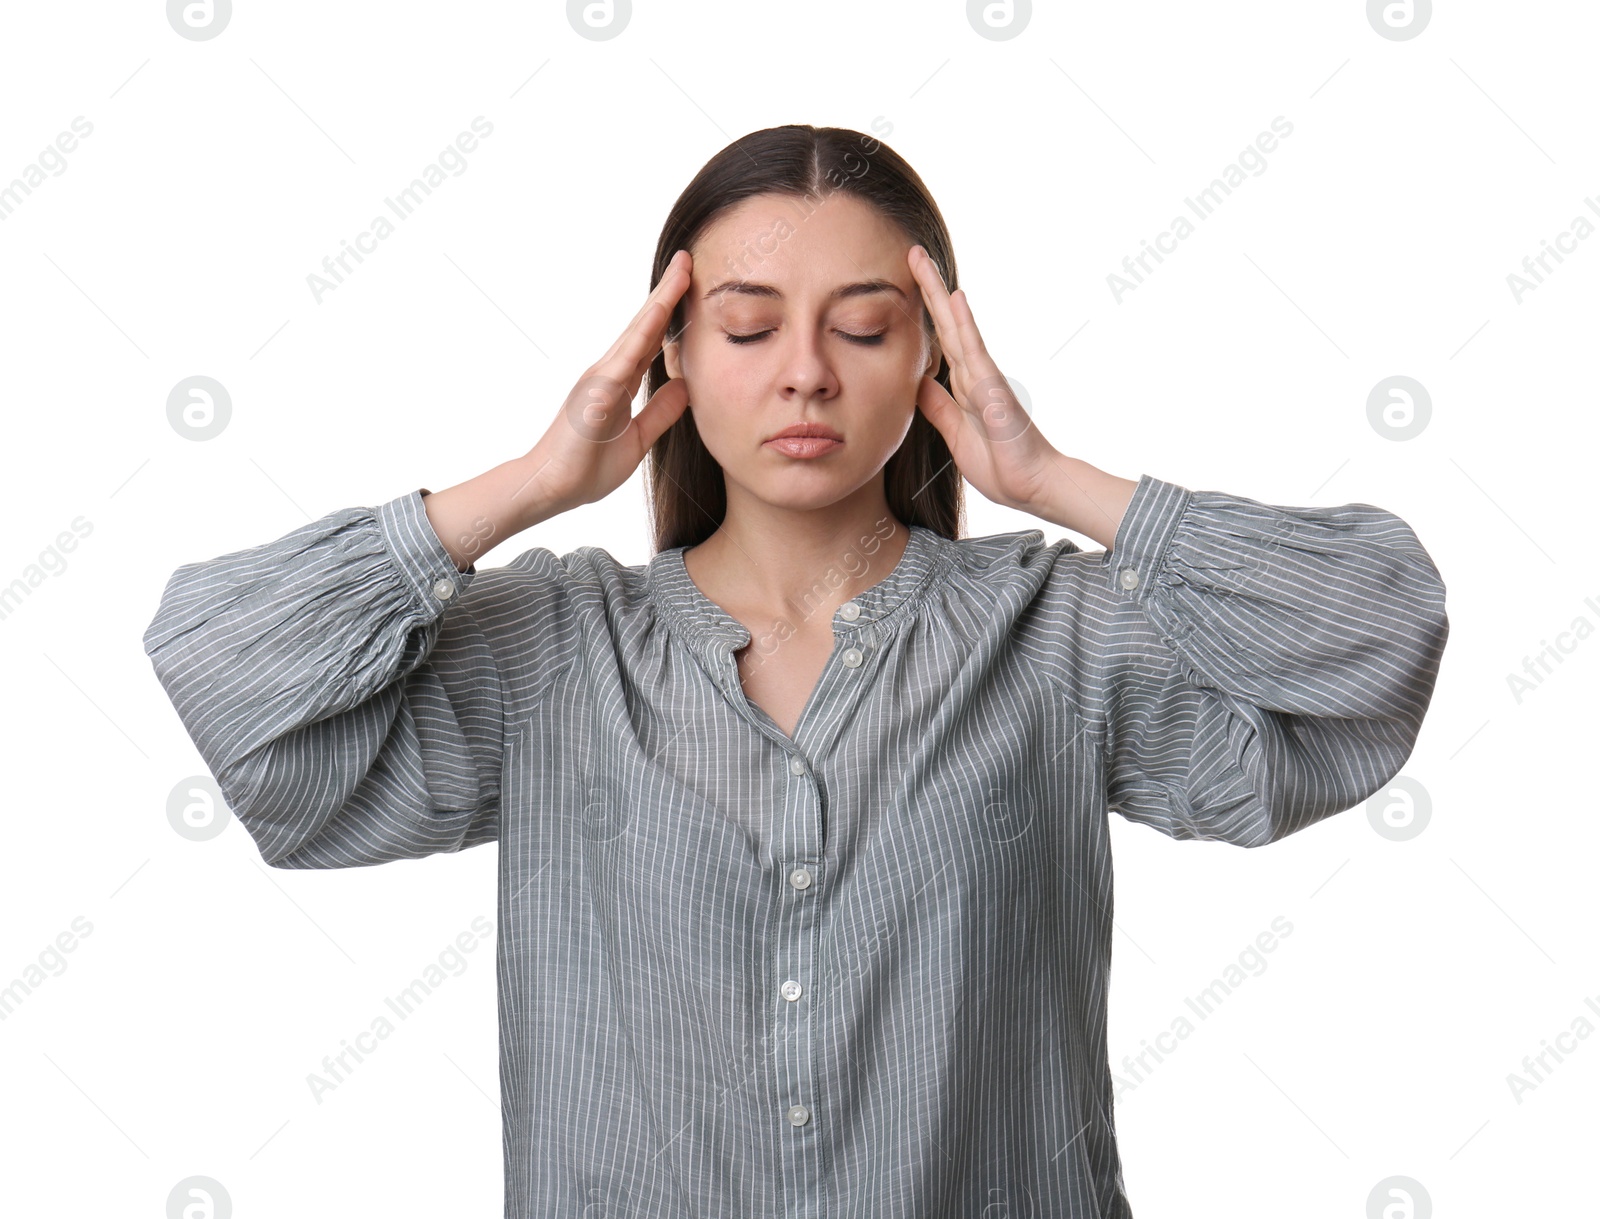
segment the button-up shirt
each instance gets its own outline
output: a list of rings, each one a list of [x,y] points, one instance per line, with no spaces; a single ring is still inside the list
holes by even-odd
[[[420,489],[377,506],[340,509],[273,542],[178,568],[143,639],[157,675],[231,808],[271,867],[354,867],[499,842],[497,960],[507,1217],[577,1214],[601,1201],[608,1215],[809,1219],[967,1219],[988,1213],[1127,1219],[1106,1043],[1113,900],[1108,811],[1176,837],[1261,846],[1365,800],[1409,757],[1433,689],[1448,630],[1441,576],[1407,523],[1374,505],[1284,508],[1141,476],[1109,551],[1085,552],[1036,529],[953,540],[915,525],[894,570],[832,613],[834,648],[791,736],[743,693],[735,652],[782,646],[782,630],[755,636],[695,586],[679,546],[628,567],[601,548],[527,549],[504,567],[459,572],[428,521]],[[878,531],[815,575],[818,612],[890,535]]]

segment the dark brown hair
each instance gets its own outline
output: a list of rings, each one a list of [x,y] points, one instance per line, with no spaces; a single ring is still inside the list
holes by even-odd
[[[654,290],[676,250],[689,249],[720,215],[749,197],[768,193],[793,197],[812,209],[840,190],[867,202],[929,253],[951,293],[959,287],[950,237],[942,215],[919,175],[899,156],[879,139],[845,128],[786,125],[753,132],[728,145],[705,164],[676,200],[658,238],[650,284]],[[720,528],[727,506],[723,472],[700,438],[690,409],[656,441],[649,453],[647,485],[657,550],[696,545]],[[942,436],[918,408],[905,440],[884,466],[885,493],[890,509],[903,524],[921,524],[949,538],[959,537],[964,524],[963,483]],[[647,372],[645,400],[669,381],[664,354],[658,353]],[[682,335],[686,305],[680,297],[667,328],[668,339]],[[949,366],[941,351],[935,379],[949,392]],[[923,328],[933,337],[933,319],[923,307]]]

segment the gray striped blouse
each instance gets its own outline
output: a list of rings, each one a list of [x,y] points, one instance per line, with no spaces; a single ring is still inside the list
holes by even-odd
[[[379,506],[341,509],[265,544],[178,568],[143,639],[157,675],[230,806],[272,867],[346,868],[499,842],[497,967],[507,1216],[932,1219],[990,1214],[1127,1219],[1106,1043],[1113,900],[1107,810],[1179,838],[1261,846],[1365,800],[1407,761],[1429,702],[1448,632],[1441,575],[1404,520],[1369,504],[1287,509],[1144,476],[1107,553],[1034,530],[952,540],[915,525],[896,568],[833,614],[834,649],[791,738],[743,695],[734,654],[752,638],[690,579],[679,547],[632,567],[589,545],[562,556],[534,546],[502,568],[457,572],[414,491]],[[852,574],[849,555],[818,592]]]

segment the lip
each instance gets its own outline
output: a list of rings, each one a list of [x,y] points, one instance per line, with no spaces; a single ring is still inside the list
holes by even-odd
[[[788,427],[768,438],[768,441],[784,438],[795,437],[816,437],[842,442],[843,438],[837,431],[826,425],[818,423],[801,423]]]
[[[823,436],[791,435],[781,435],[764,442],[764,446],[772,448],[792,458],[806,459],[819,457],[842,447],[842,441]]]

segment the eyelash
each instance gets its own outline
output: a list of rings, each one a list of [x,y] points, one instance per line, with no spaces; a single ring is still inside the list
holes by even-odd
[[[846,332],[837,332],[843,337],[850,341],[863,346],[873,346],[880,345],[887,331],[871,335],[857,335]],[[725,332],[726,338],[729,343],[740,345],[746,345],[756,342],[773,331],[766,330],[749,335],[735,335],[731,333]]]

